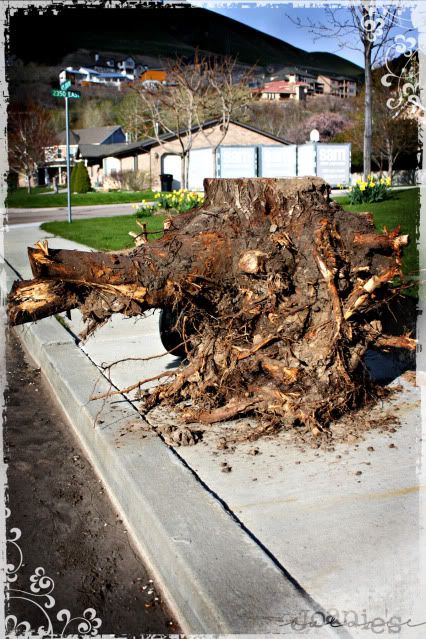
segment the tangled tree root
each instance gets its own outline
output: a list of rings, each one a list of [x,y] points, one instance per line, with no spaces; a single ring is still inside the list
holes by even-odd
[[[91,330],[115,312],[136,316],[153,307],[173,307],[178,313],[177,327],[185,343],[187,358],[175,375],[144,396],[145,411],[159,404],[191,403],[182,412],[183,422],[209,424],[248,414],[261,416],[265,431],[279,425],[303,425],[320,434],[336,416],[364,404],[376,392],[362,361],[367,348],[415,348],[415,340],[408,336],[382,335],[381,312],[395,292],[390,283],[400,274],[401,253],[409,238],[398,231],[376,234],[370,213],[348,213],[329,199],[329,186],[319,178],[259,179],[206,179],[206,201],[204,207],[174,218],[163,238],[122,253],[91,253],[51,250],[44,246],[28,250],[35,280],[14,285],[9,301],[9,316],[12,323],[20,323],[79,306]]]

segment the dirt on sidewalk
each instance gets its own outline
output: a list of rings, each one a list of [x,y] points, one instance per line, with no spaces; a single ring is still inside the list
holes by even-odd
[[[24,555],[21,567],[17,548],[8,542],[7,561],[17,567],[17,580],[9,586],[30,593],[28,600],[18,598],[28,596],[10,591],[6,614],[16,616],[19,621],[28,621],[32,630],[47,626],[46,613],[50,618],[55,636],[61,634],[65,623],[55,617],[62,608],[69,610],[72,618],[81,617],[86,609],[93,608],[102,623],[98,633],[119,636],[179,632],[156,587],[133,546],[123,523],[113,508],[101,484],[79,446],[66,419],[41,373],[24,354],[15,333],[8,331],[6,348],[7,386],[5,393],[4,455],[8,468],[7,505],[11,512],[7,520],[8,540],[14,527],[23,532],[17,543]],[[39,566],[55,583],[51,592],[56,604],[43,612],[34,602],[42,606],[47,602],[30,588],[36,582],[29,580]],[[67,632],[77,632],[77,622],[71,622]]]

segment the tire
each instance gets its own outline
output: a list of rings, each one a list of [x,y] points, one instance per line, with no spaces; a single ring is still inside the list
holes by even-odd
[[[159,324],[160,338],[163,345],[167,352],[177,357],[184,358],[186,357],[186,352],[181,334],[175,329],[176,322],[178,318],[178,314],[170,308],[163,308],[160,313]]]

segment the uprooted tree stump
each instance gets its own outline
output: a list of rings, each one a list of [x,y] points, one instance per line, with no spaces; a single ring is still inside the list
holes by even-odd
[[[35,280],[16,283],[10,293],[8,311],[11,324],[19,324],[78,307],[89,322],[88,332],[117,312],[134,317],[151,308],[173,307],[179,311],[178,327],[184,341],[188,356],[169,383],[162,384],[145,396],[145,405],[150,408],[161,402],[175,403],[190,399],[193,405],[182,415],[185,421],[212,423],[250,412],[261,417],[266,425],[308,425],[315,433],[323,429],[334,417],[360,405],[375,393],[362,359],[368,347],[390,347],[415,348],[415,339],[382,335],[380,312],[396,291],[390,284],[400,273],[402,248],[409,240],[397,230],[377,235],[370,215],[346,212],[329,198],[329,186],[320,178],[262,179],[205,179],[206,200],[203,207],[174,218],[164,237],[126,252],[112,253],[50,250],[45,242],[28,251]]]

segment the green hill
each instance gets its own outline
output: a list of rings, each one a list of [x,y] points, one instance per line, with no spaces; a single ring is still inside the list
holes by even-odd
[[[109,8],[72,6],[60,8],[56,16],[51,10],[40,14],[35,7],[14,13],[10,18],[9,41],[8,52],[24,61],[52,65],[60,64],[66,56],[81,49],[160,57],[180,55],[191,56],[197,47],[203,53],[238,56],[238,62],[263,66],[273,65],[282,67],[287,65],[362,78],[363,70],[356,65],[336,55],[325,53],[308,53],[283,41],[226,17],[204,9],[183,5],[173,7],[160,5],[153,7],[151,3],[148,7],[139,5],[134,8]],[[33,37],[22,37],[22,34],[33,34]]]

